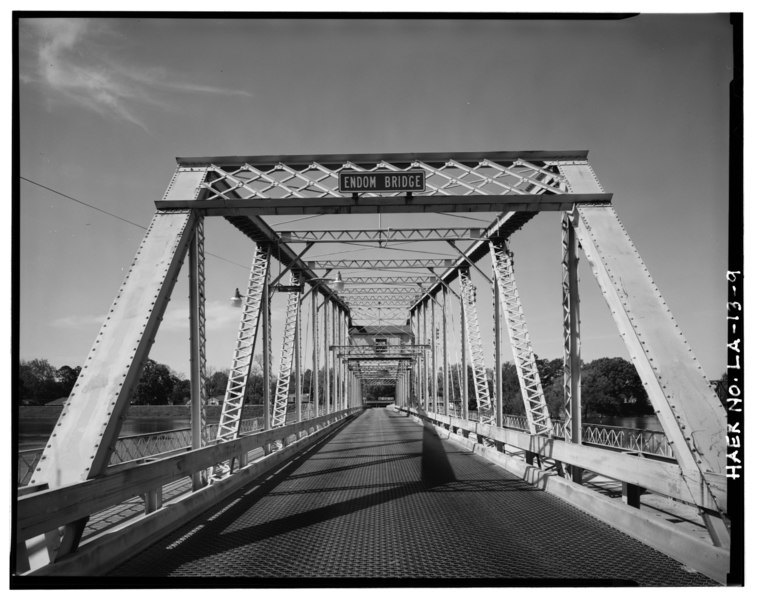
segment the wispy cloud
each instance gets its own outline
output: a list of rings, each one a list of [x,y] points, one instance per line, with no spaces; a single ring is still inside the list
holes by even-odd
[[[106,315],[102,314],[103,315],[77,315],[62,317],[55,319],[51,322],[52,326],[59,328],[76,328],[84,326],[96,325],[100,325],[105,321]]]
[[[219,300],[206,302],[205,310],[206,324],[206,330],[214,330],[237,325],[241,314],[240,310],[235,308],[227,301]],[[177,331],[182,330],[188,330],[189,322],[189,317],[188,310],[186,306],[169,307],[164,315],[161,325],[161,330]]]
[[[174,109],[176,104],[166,95],[171,93],[252,96],[248,91],[212,86],[194,82],[177,80],[160,67],[127,64],[123,58],[111,56],[105,41],[115,35],[105,21],[85,19],[30,19],[25,21],[28,28],[33,55],[21,72],[21,81],[43,85],[51,99],[64,99],[107,117],[114,117],[147,129],[139,113],[141,108],[148,106]]]

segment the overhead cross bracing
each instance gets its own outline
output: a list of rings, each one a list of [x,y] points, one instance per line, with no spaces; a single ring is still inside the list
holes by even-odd
[[[345,288],[338,293],[350,292],[350,286],[365,285],[371,285],[380,287],[389,286],[403,286],[412,285],[421,286],[433,284],[437,280],[436,277],[419,275],[411,276],[386,276],[382,274],[381,276],[367,276],[351,275],[344,278]]]
[[[446,259],[400,259],[378,260],[342,260],[320,261],[308,261],[307,264],[311,269],[413,269],[434,268],[448,268],[452,266],[454,258]]]
[[[364,385],[395,384],[395,404],[429,414],[452,409],[483,438],[504,427],[500,373],[502,335],[498,329],[506,327],[520,366],[529,370],[519,381],[523,409],[530,417],[526,452],[575,451],[581,450],[580,432],[569,429],[572,449],[563,449],[562,414],[580,414],[579,368],[565,369],[568,406],[546,406],[535,366],[536,346],[524,345],[528,329],[515,290],[515,262],[495,251],[542,210],[571,213],[563,225],[575,232],[574,249],[565,246],[563,288],[572,312],[562,331],[567,358],[580,366],[580,339],[575,249],[583,249],[671,444],[687,499],[702,510],[723,547],[728,539],[714,520],[725,522],[723,412],[611,206],[612,195],[602,190],[584,152],[496,152],[487,153],[337,156],[280,156],[179,159],[179,166],[113,306],[34,477],[34,483],[55,488],[102,476],[140,371],[159,326],[185,256],[205,219],[220,215],[253,242],[249,256],[257,256],[244,297],[232,366],[236,379],[221,412],[229,417],[217,439],[220,454],[241,438],[239,426],[253,350],[262,352],[264,430],[286,430],[292,399],[300,409],[305,368],[311,370],[309,397],[319,417],[362,405]],[[424,191],[346,193],[338,187],[343,173],[400,173],[411,170],[424,173]],[[80,521],[64,528],[61,556],[77,549]],[[200,359],[192,372],[193,403],[203,401],[197,382],[204,376]],[[313,230],[294,229],[284,214],[307,215]],[[192,335],[192,356],[203,356],[206,333]],[[286,306],[283,334],[273,332],[272,321]],[[493,308],[496,326],[487,328],[481,305]],[[194,285],[194,300],[205,302],[203,285]],[[272,347],[281,348],[280,364],[274,364]],[[370,215],[399,215],[390,223]],[[57,527],[49,531],[51,544],[59,536]],[[288,302],[273,292],[288,291]],[[573,480],[580,484],[580,464]]]
[[[302,243],[307,242],[316,243],[351,242],[378,243],[379,244],[397,241],[442,241],[451,240],[455,241],[474,240],[480,238],[481,228],[438,228],[418,228],[396,229],[392,228],[355,230],[317,230],[283,231],[279,233],[281,240],[287,243]]]
[[[415,300],[420,296],[416,293],[411,296],[401,297],[390,297],[392,296],[383,297],[380,295],[374,296],[368,295],[360,296],[356,295],[343,296],[345,302],[352,307],[358,306],[363,307],[402,307],[409,308]]]

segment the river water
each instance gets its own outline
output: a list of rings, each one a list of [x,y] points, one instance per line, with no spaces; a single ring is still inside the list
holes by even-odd
[[[42,419],[34,418],[20,418],[18,425],[19,450],[43,447],[46,442],[56,423],[56,419],[46,418]],[[156,417],[154,418],[134,418],[125,420],[120,433],[120,437],[132,435],[152,433],[169,430],[190,427],[190,418]]]
[[[126,418],[121,431],[120,436],[143,434],[190,427],[190,418],[158,417],[152,418]],[[19,450],[43,447],[55,425],[56,419],[21,418],[19,422]],[[593,418],[584,424],[600,424],[611,426],[658,431],[663,430],[656,416]]]

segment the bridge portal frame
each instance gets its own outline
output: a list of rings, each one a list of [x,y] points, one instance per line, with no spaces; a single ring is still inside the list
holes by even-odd
[[[571,213],[568,222],[585,253],[674,450],[683,478],[694,502],[716,515],[723,514],[721,479],[724,468],[724,411],[707,382],[610,204],[611,196],[601,188],[583,152],[523,153],[338,156],[178,159],[179,164],[124,282],[41,459],[31,483],[53,489],[83,482],[104,473],[132,390],[137,381],[180,268],[193,239],[199,239],[198,226],[206,216],[222,216],[262,248],[277,244],[278,256],[286,268],[297,268],[304,282],[323,295],[324,349],[327,364],[324,393],[326,414],[344,407],[345,374],[338,371],[328,345],[340,338],[340,319],[351,313],[348,303],[315,276],[314,268],[351,268],[343,262],[307,262],[281,239],[260,215],[297,214],[368,214],[384,212],[499,212],[499,216],[459,258],[432,264],[386,262],[386,266],[420,267],[429,270],[436,280],[409,309],[417,317],[443,288],[445,301],[450,282],[485,255],[491,240],[504,240],[540,211]],[[438,180],[424,194],[340,195],[331,184],[341,169],[373,170],[383,168],[398,170],[421,167]],[[262,305],[266,428],[270,429],[270,305],[267,275]],[[75,550],[83,528],[81,520],[67,524],[62,538],[46,538],[50,561]],[[197,362],[192,375],[202,379],[201,286],[195,284],[198,307],[193,308],[197,338],[191,348]],[[572,344],[568,354],[573,364],[580,339],[577,327],[564,327]],[[420,371],[410,383],[428,404],[428,377],[418,386]],[[577,410],[574,368],[565,374],[571,385],[571,410]],[[463,418],[467,420],[467,384],[463,384]],[[201,409],[202,397],[194,384],[193,403]],[[462,346],[466,339],[464,308],[461,304]],[[576,260],[567,260],[568,277],[574,277]],[[199,243],[188,254],[199,261]],[[684,363],[684,369],[673,371],[676,363]],[[303,174],[310,171],[322,173],[314,177]],[[578,299],[572,286],[568,296]],[[463,379],[467,379],[463,352]]]

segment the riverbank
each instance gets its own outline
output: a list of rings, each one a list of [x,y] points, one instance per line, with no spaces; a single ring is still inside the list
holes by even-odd
[[[190,406],[186,405],[130,405],[127,411],[126,418],[133,419],[171,418],[181,420],[190,418]],[[19,419],[48,420],[57,421],[63,406],[19,406]],[[243,409],[243,418],[252,418],[262,415],[262,405],[245,405]],[[206,418],[210,421],[219,421],[221,412],[221,405],[206,406]]]

